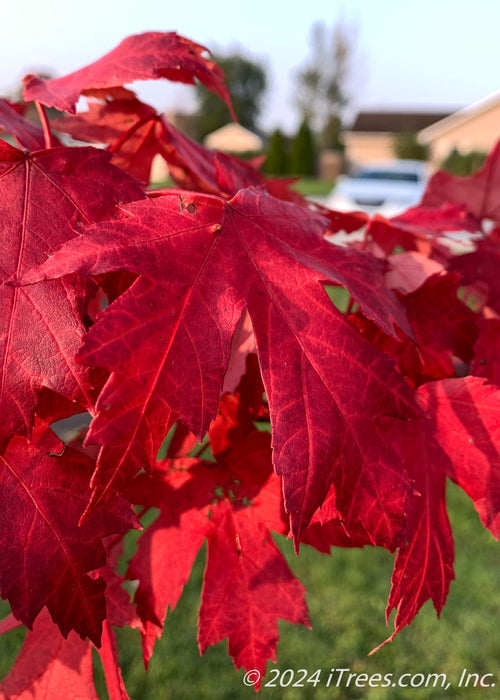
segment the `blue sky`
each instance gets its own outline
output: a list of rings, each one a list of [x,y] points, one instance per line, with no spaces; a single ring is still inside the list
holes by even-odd
[[[279,126],[293,132],[298,119],[294,106],[293,74],[309,54],[309,31],[314,21],[323,20],[331,26],[340,16],[356,29],[356,58],[351,90],[355,107],[442,108],[465,106],[500,89],[500,4],[497,0],[347,0],[307,0],[303,2],[263,0],[187,0],[180,2],[149,0],[86,0],[76,3],[66,0],[11,0],[3,7],[0,28],[0,89],[2,93],[15,86],[26,72],[43,66],[62,75],[90,62],[112,48],[127,35],[148,30],[175,30],[210,48],[227,49],[239,47],[249,56],[262,61],[268,70],[270,87],[260,125],[267,130]],[[159,108],[190,108],[193,104],[192,91],[163,82],[152,87],[139,86],[140,96]]]

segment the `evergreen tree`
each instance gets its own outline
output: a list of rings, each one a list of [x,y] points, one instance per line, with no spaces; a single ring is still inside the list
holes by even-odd
[[[287,143],[282,131],[278,128],[273,133],[270,141],[266,160],[263,168],[265,172],[271,175],[285,175],[288,171],[288,162]]]
[[[316,172],[316,149],[313,134],[307,120],[303,120],[301,124],[298,132],[292,143],[290,170],[293,175],[313,176]]]

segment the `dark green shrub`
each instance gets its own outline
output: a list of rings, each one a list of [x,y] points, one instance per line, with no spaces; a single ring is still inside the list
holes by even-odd
[[[288,171],[288,144],[286,139],[279,128],[272,133],[267,153],[267,157],[263,168],[265,172],[271,175],[285,175]]]
[[[417,135],[413,132],[404,132],[397,135],[395,139],[394,150],[397,158],[403,159],[426,160],[428,155],[428,150],[426,146],[418,142]]]
[[[316,174],[316,148],[313,134],[309,126],[308,122],[304,120],[300,126],[299,130],[292,143],[291,152],[290,172],[294,175],[310,176]]]
[[[486,158],[487,154],[479,151],[471,151],[467,153],[460,153],[457,149],[453,149],[445,160],[441,163],[440,168],[448,171],[456,175],[467,176],[479,169],[483,164]]]

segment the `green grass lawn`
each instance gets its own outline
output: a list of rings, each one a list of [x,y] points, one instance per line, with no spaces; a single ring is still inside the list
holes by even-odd
[[[325,197],[329,195],[334,185],[334,181],[310,177],[302,177],[293,186],[293,188],[305,196],[318,196]]]
[[[452,583],[449,599],[439,621],[430,603],[426,604],[411,626],[403,630],[393,641],[369,657],[369,652],[389,635],[383,617],[392,569],[392,554],[380,549],[350,550],[336,549],[331,556],[321,555],[305,545],[297,558],[290,541],[278,540],[293,570],[307,588],[312,630],[281,622],[277,665],[269,661],[265,682],[272,678],[272,668],[315,671],[320,668],[322,681],[316,686],[263,688],[258,697],[291,700],[311,698],[369,698],[373,700],[389,700],[415,697],[442,698],[442,688],[389,688],[324,687],[331,668],[348,668],[357,673],[380,674],[393,673],[395,678],[404,673],[446,673],[451,684],[445,697],[472,698],[482,691],[455,687],[463,669],[480,674],[493,673],[500,683],[499,581],[500,569],[497,542],[482,528],[470,501],[452,484],[449,488],[450,513],[456,542],[456,581]],[[256,697],[253,689],[242,686],[243,670],[235,670],[228,655],[226,641],[210,649],[201,659],[196,644],[196,623],[205,554],[202,550],[178,607],[168,615],[164,635],[158,643],[147,674],[142,665],[139,633],[129,629],[117,631],[125,684],[132,700],[234,699]],[[0,637],[0,673],[6,673],[22,641],[23,632],[19,629]],[[104,699],[102,672],[97,671],[97,684]],[[488,697],[494,697],[494,690],[489,690]]]
[[[334,181],[310,177],[302,177],[293,186],[294,189],[305,196],[327,196],[331,191],[334,185]],[[153,183],[150,189],[161,189],[175,187],[175,183],[171,180],[167,180],[162,182]]]

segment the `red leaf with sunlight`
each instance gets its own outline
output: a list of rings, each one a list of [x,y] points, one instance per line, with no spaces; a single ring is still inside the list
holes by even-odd
[[[234,509],[227,501],[214,511],[211,520],[213,529],[208,541],[208,557],[203,588],[198,637],[201,652],[227,637],[229,651],[237,668],[243,666],[246,670],[257,669],[263,676],[268,658],[276,662],[275,650],[279,637],[277,623],[278,618],[287,620],[291,623],[309,625],[302,584],[294,577],[281,553],[269,533],[256,522],[250,508]]]
[[[319,212],[325,215],[330,220],[330,232],[334,234],[340,232],[351,233],[360,229],[367,224],[370,218],[369,215],[364,212],[352,211],[335,211],[316,203],[315,206]],[[335,238],[330,239],[335,243]]]
[[[425,602],[431,598],[438,615],[445,603],[454,574],[453,568],[454,554],[453,539],[445,502],[445,487],[447,471],[447,457],[434,438],[434,426],[432,420],[424,419],[405,422],[387,420],[387,435],[399,452],[413,478],[416,492],[408,501],[406,515],[406,541],[399,547],[394,566],[391,589],[386,611],[387,623],[392,610],[397,610],[394,622],[394,631],[387,641],[391,641],[404,626],[409,625]]]
[[[175,608],[190,574],[196,556],[204,540],[207,523],[206,509],[214,497],[214,474],[208,469],[197,469],[198,459],[178,459],[173,462],[169,460],[158,462],[150,478],[140,474],[131,485],[131,495],[134,501],[142,505],[161,508],[161,513],[154,523],[150,525],[140,539],[138,549],[131,561],[126,578],[139,581],[139,585],[135,597],[138,613],[144,625],[143,646],[145,663],[149,662],[156,639],[161,635],[164,620],[168,607]]]
[[[74,228],[111,216],[117,203],[142,198],[144,194],[134,181],[109,163],[110,155],[90,148],[62,148],[38,151],[30,155],[0,141],[0,236],[2,255],[0,262],[0,282],[16,278],[34,265],[38,264],[75,234]],[[80,299],[77,287],[72,279],[40,283],[30,288],[16,288],[2,284],[0,290],[0,408],[2,419],[0,430],[0,446],[14,433],[30,435],[34,411],[40,391],[44,386],[87,407],[92,405],[90,381],[88,371],[74,360],[85,330],[78,313]]]
[[[118,656],[118,651],[115,633],[112,626],[109,621],[105,621],[103,627],[102,644],[99,652],[105,675],[106,684],[110,700],[130,700],[124,684]]]
[[[170,80],[194,85],[196,79],[220,96],[232,111],[229,94],[224,81],[224,75],[219,66],[202,55],[208,51],[204,47],[174,32],[145,32],[127,37],[117,47],[89,65],[65,76],[53,79],[42,79],[34,75],[29,75],[24,78],[24,100],[29,101],[38,101],[45,105],[73,114],[80,95],[112,96],[118,99],[123,96],[123,91],[116,89],[134,81],[165,78]]]
[[[382,285],[382,269],[372,257],[327,243],[322,236],[327,225],[325,218],[256,190],[242,190],[229,204],[216,197],[174,192],[156,199],[123,207],[123,219],[95,226],[46,262],[41,268],[25,275],[26,283],[75,271],[90,275],[123,268],[143,275],[105,311],[87,335],[81,357],[86,363],[105,367],[113,373],[101,394],[87,441],[105,445],[113,459],[99,468],[104,490],[145,463],[152,463],[169,426],[180,417],[201,438],[215,414],[230,356],[231,340],[244,308],[248,308],[255,334],[270,410],[276,473],[283,475],[287,509],[291,514],[294,533],[297,537],[325,496],[335,470],[349,470],[344,461],[362,464],[363,486],[377,492],[377,508],[385,513],[385,522],[399,521],[407,486],[401,465],[374,425],[385,414],[407,416],[415,414],[411,393],[389,361],[359,336],[328,299],[322,283],[334,283],[346,286],[365,313],[390,334],[396,325],[408,327],[395,298]]]
[[[2,553],[2,567],[0,571],[0,585],[2,597],[9,600],[13,613],[29,628],[45,604],[65,637],[73,628],[82,638],[88,637],[99,646],[102,622],[106,614],[103,578],[91,579],[87,573],[104,565],[106,560],[102,539],[109,534],[126,532],[135,525],[135,518],[127,503],[119,497],[114,497],[94,512],[81,527],[78,523],[90,496],[89,481],[93,467],[92,461],[82,453],[67,449],[49,428],[38,431],[36,444],[30,444],[22,437],[13,437],[0,460],[2,490],[0,514],[0,546]]]
[[[459,485],[471,498],[484,526],[498,539],[500,532],[500,390],[495,386],[486,384],[483,379],[470,376],[459,379],[451,379],[425,385],[419,388],[419,400],[427,412],[435,422],[436,430],[435,438],[448,457],[449,477]]]
[[[201,651],[227,637],[235,665],[264,672],[267,659],[274,659],[278,636],[277,619],[281,618],[296,623],[308,624],[303,587],[295,578],[269,534],[268,528],[285,533],[287,529],[282,503],[280,481],[272,471],[270,434],[255,429],[252,421],[255,384],[247,378],[255,376],[256,367],[250,361],[248,372],[240,384],[236,396],[224,395],[220,404],[219,414],[209,430],[211,448],[217,463],[193,458],[181,458],[157,463],[151,478],[140,474],[130,488],[130,493],[138,503],[159,507],[162,514],[139,540],[139,548],[130,565],[127,577],[139,580],[135,601],[145,626],[144,649],[146,661],[150,657],[155,639],[161,632],[168,607],[174,608],[189,576],[194,559],[204,539],[208,537],[208,557],[200,616],[199,642]]]
[[[244,311],[233,336],[230,360],[224,379],[223,392],[234,393],[238,385],[246,370],[247,362],[250,358],[252,354],[257,352],[257,348],[251,320],[248,311]]]
[[[430,276],[445,271],[443,265],[421,253],[414,251],[407,251],[388,256],[387,260],[389,264],[389,268],[385,276],[385,283],[391,289],[406,293],[412,292],[419,288]]]
[[[33,630],[28,632],[20,652],[10,672],[0,684],[0,699],[5,700],[29,700],[45,698],[52,700],[68,700],[72,698],[86,700],[100,700],[94,685],[92,657],[92,649],[88,642],[82,640],[72,631],[66,640],[50,618],[48,612],[44,609],[34,622]]]
[[[466,177],[457,176],[445,171],[438,171],[433,175],[428,184],[421,202],[423,206],[437,207],[445,203],[453,203],[466,206],[467,210],[479,220],[488,219],[500,222],[500,204],[498,198],[498,189],[500,185],[500,142],[493,148],[481,169]]]
[[[410,623],[427,599],[432,599],[438,615],[444,605],[453,577],[453,541],[445,503],[445,481],[447,476],[459,485],[471,498],[484,526],[498,539],[500,532],[500,393],[497,387],[484,384],[484,380],[472,376],[427,383],[418,389],[419,402],[427,414],[427,418],[398,426],[396,422],[389,426],[389,431],[402,454],[414,479],[417,495],[410,499],[407,519],[408,541],[398,550],[387,611],[387,618],[393,609],[397,609],[391,641],[397,632]]]
[[[116,572],[120,565],[120,558],[125,556],[124,545],[124,539],[120,537],[110,537],[104,541],[107,558],[106,565],[97,570],[94,574],[102,577],[106,583],[105,597],[106,601],[106,617],[109,624],[119,628],[127,626],[143,631],[143,626],[135,607],[131,601],[130,592],[124,588],[124,577]]]

